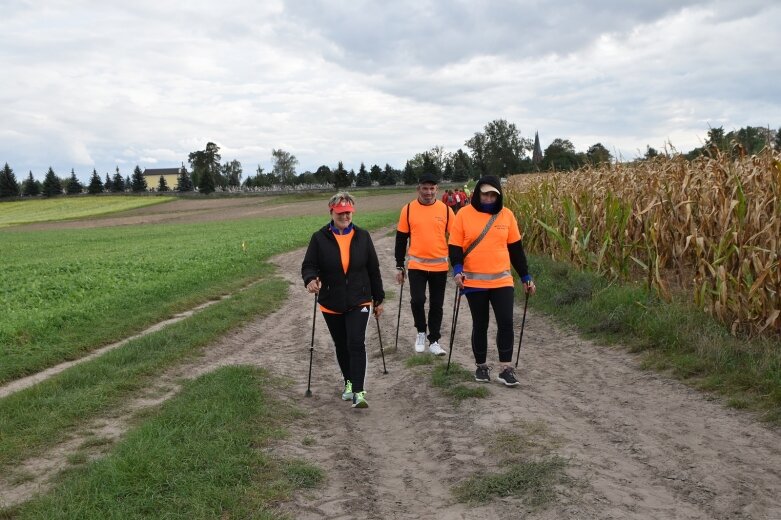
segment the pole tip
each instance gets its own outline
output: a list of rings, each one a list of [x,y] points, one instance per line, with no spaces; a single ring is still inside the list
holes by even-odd
[[[311,397],[312,395],[311,389],[310,391],[308,388],[305,394],[306,397]]]

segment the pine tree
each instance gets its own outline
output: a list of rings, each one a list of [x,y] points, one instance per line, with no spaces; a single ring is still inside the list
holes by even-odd
[[[372,183],[379,182],[382,175],[382,170],[379,166],[375,164],[371,168],[369,173],[370,179]]]
[[[43,183],[42,190],[43,196],[47,197],[61,195],[63,192],[61,182],[51,167],[49,167]]]
[[[177,180],[177,191],[182,192],[189,192],[194,190],[192,180],[189,174],[183,164],[180,169],[180,173]]]
[[[162,174],[159,178],[159,181],[157,189],[158,192],[166,192],[170,190],[165,178]]]
[[[31,172],[30,170],[28,178],[24,182],[22,186],[22,196],[38,196],[41,191],[41,187],[40,183],[33,178],[32,170]]]
[[[112,192],[121,193],[125,191],[125,181],[120,172],[118,166],[116,168],[116,172],[113,178],[112,185]]]
[[[79,180],[76,177],[74,169],[72,169],[70,178],[68,180],[66,188],[66,193],[70,195],[75,194],[81,194],[83,191],[83,187]]]
[[[113,190],[113,182],[110,176],[107,171],[106,175],[106,179],[104,183],[104,190],[107,192],[112,192]]]
[[[0,173],[0,197],[15,197],[20,195],[20,188],[13,171],[6,162],[3,169]]]
[[[93,169],[93,173],[88,188],[88,194],[100,194],[103,190],[103,183],[100,177],[97,173],[96,169]]]
[[[207,195],[215,191],[215,180],[213,175],[210,170],[205,170],[200,173],[198,187],[200,193]]]
[[[340,162],[339,160],[337,168],[333,171],[334,179],[334,184],[336,189],[345,188],[349,186],[351,182],[349,178],[348,173],[345,169],[341,160]]]
[[[147,191],[147,184],[142,172],[138,164],[135,168],[132,176],[131,187],[132,192],[136,193],[145,192]]]
[[[357,187],[366,187],[371,185],[371,180],[369,174],[366,169],[364,163],[361,164],[359,171],[355,179],[355,183]]]
[[[382,186],[391,186],[396,185],[398,177],[396,171],[387,163],[380,178],[379,183]]]

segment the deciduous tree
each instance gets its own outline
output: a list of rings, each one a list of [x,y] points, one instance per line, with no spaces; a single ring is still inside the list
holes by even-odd
[[[192,183],[200,188],[201,182],[201,176],[208,172],[212,178],[206,184],[212,186],[212,191],[214,191],[215,179],[220,176],[220,164],[221,156],[219,153],[220,147],[212,142],[208,142],[204,150],[191,152],[188,156],[188,160],[192,170]]]
[[[515,124],[509,123],[503,119],[497,119],[486,125],[483,132],[476,133],[473,137],[466,141],[465,145],[472,150],[473,163],[482,175],[490,174],[504,177],[511,174],[521,171],[521,163],[527,152],[533,148],[531,140],[522,138]]]
[[[294,184],[296,173],[296,166],[298,162],[297,158],[293,155],[281,149],[272,149],[272,158],[274,162],[272,173],[280,179],[283,184],[290,185]]]
[[[586,153],[587,159],[591,164],[596,165],[610,164],[612,157],[611,153],[600,143],[596,143],[589,148]]]

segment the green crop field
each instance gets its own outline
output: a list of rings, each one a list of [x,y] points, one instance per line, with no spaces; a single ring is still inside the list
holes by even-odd
[[[0,228],[18,224],[59,220],[78,219],[93,216],[119,212],[175,200],[175,197],[160,196],[156,197],[100,196],[102,197],[68,197],[23,201],[7,202],[0,204]]]
[[[3,267],[0,274],[0,383],[33,373],[67,359],[76,358],[100,346],[123,338],[175,313],[236,289],[270,273],[271,267],[265,262],[271,255],[306,245],[311,233],[327,221],[327,216],[271,218],[211,223],[118,227],[76,230],[0,232],[0,257]],[[396,219],[397,211],[361,215],[355,223],[368,228],[391,224]]]

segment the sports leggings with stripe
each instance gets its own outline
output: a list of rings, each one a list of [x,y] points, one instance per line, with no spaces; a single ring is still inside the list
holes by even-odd
[[[341,314],[322,313],[335,345],[336,357],[344,379],[351,381],[353,392],[360,392],[364,390],[364,386],[367,362],[365,342],[365,337],[368,320],[371,315],[371,310],[368,306],[356,308]]]
[[[471,338],[472,347],[476,364],[482,364],[486,363],[488,342],[487,337],[489,319],[489,303],[493,310],[497,325],[496,340],[500,362],[511,362],[513,352],[513,317],[514,287],[502,287],[499,288],[473,292],[466,294],[472,318],[473,326]]]

